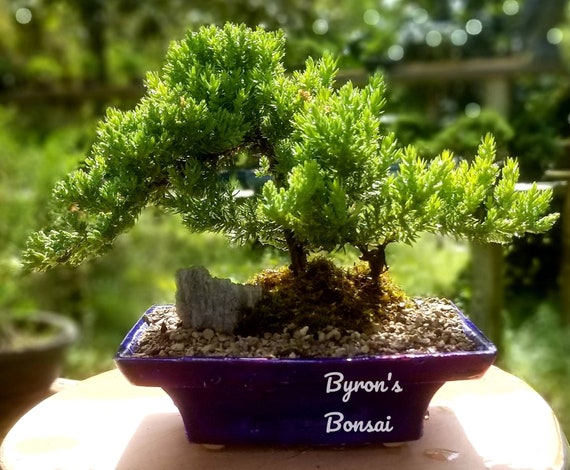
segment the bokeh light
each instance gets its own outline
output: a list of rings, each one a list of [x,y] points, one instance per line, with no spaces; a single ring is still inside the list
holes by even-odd
[[[426,35],[426,41],[427,45],[431,47],[435,47],[439,46],[442,42],[443,38],[440,32],[436,30],[430,30]]]
[[[480,20],[476,19],[471,19],[466,22],[466,24],[465,29],[468,34],[473,35],[477,35],[481,33],[483,28],[482,22]]]
[[[563,31],[559,28],[551,28],[547,33],[547,40],[550,44],[557,45],[561,43],[563,39]]]
[[[369,25],[375,25],[379,23],[381,19],[380,13],[377,10],[373,9],[369,9],[364,12],[363,17],[364,22]]]
[[[456,30],[452,32],[450,38],[453,45],[458,46],[462,46],[466,44],[468,37],[467,33],[465,30],[461,29],[456,29]]]
[[[21,7],[23,8],[19,8],[16,10],[15,17],[16,21],[20,24],[27,24],[31,22],[32,18],[32,13],[30,9]]]
[[[412,14],[412,20],[417,24],[422,24],[428,21],[429,17],[428,13],[425,9],[421,8],[415,8]]]
[[[388,49],[387,54],[390,60],[394,61],[398,61],[404,58],[404,48],[400,45],[395,44],[397,45],[393,45]]]
[[[505,15],[511,16],[515,15],[519,12],[520,8],[519,2],[516,0],[504,0],[502,8]]]
[[[472,103],[468,103],[465,107],[465,115],[471,118],[475,118],[479,116],[481,112],[481,107],[478,103],[474,102],[470,102]]]
[[[321,18],[314,21],[313,24],[312,29],[313,27],[313,32],[318,35],[323,35],[327,33],[329,29],[329,24],[327,20],[323,18]]]

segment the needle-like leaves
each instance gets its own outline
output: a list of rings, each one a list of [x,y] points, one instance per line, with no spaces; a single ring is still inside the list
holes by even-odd
[[[224,28],[205,27],[170,46],[163,69],[146,77],[147,93],[132,111],[109,110],[97,131],[97,139],[83,165],[54,187],[51,225],[31,235],[25,255],[27,266],[41,270],[63,263],[74,264],[104,252],[119,234],[131,227],[144,207],[151,205],[180,214],[190,231],[221,231],[237,242],[256,240],[285,249],[294,246],[308,252],[319,250],[335,251],[349,243],[368,255],[392,242],[412,243],[423,232],[435,232],[482,241],[505,242],[525,232],[544,232],[550,228],[558,215],[548,214],[551,192],[532,187],[526,191],[515,190],[519,175],[516,161],[508,158],[502,167],[496,162],[495,141],[490,135],[483,138],[477,153],[471,159],[458,161],[447,151],[428,162],[412,147],[400,148],[394,135],[386,133],[381,117],[386,101],[384,80],[376,73],[361,90],[349,83],[335,87],[336,61],[329,54],[318,60],[308,59],[305,69],[287,75],[282,65],[284,35],[227,24]],[[236,185],[221,176],[244,159],[266,182],[260,193],[250,198],[236,198]]]

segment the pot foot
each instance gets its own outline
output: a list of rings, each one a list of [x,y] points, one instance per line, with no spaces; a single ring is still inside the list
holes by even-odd
[[[201,444],[202,448],[209,451],[218,451],[223,450],[226,446],[222,444]]]
[[[386,443],[382,443],[383,446],[389,448],[397,448],[401,447],[405,445],[405,442],[390,442]]]

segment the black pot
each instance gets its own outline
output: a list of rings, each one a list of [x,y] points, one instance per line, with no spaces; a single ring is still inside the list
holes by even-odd
[[[53,313],[39,312],[21,319],[15,320],[15,326],[25,326],[39,332],[48,330],[53,333],[38,343],[16,350],[0,351],[0,440],[8,429],[19,417],[49,394],[50,386],[60,374],[66,349],[77,339],[78,331],[74,322],[67,318]]]

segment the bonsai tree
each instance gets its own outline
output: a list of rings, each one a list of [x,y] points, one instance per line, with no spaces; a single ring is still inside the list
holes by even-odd
[[[77,264],[108,249],[117,236],[131,227],[145,206],[153,205],[179,215],[190,231],[219,231],[238,244],[255,241],[289,251],[291,276],[300,280],[310,267],[308,261],[316,253],[331,253],[349,246],[356,247],[366,266],[366,277],[382,292],[381,277],[387,268],[386,247],[393,242],[413,243],[423,231],[503,244],[526,232],[542,232],[550,229],[558,215],[547,213],[552,193],[533,187],[524,193],[515,190],[519,172],[515,159],[507,158],[501,166],[495,161],[495,141],[491,135],[484,136],[474,158],[457,163],[449,150],[426,162],[412,146],[400,148],[394,135],[387,132],[381,118],[387,95],[382,75],[374,74],[361,90],[349,83],[335,87],[336,60],[328,54],[318,60],[308,59],[303,70],[287,73],[283,68],[284,34],[228,24],[224,28],[205,27],[170,45],[162,71],[146,76],[146,94],[132,111],[109,110],[97,129],[97,138],[83,165],[58,184],[53,192],[51,225],[30,236],[24,259],[27,267],[42,270],[61,264]],[[264,183],[260,191],[250,198],[236,198],[237,183],[231,178],[221,177],[236,168],[254,169]]]

